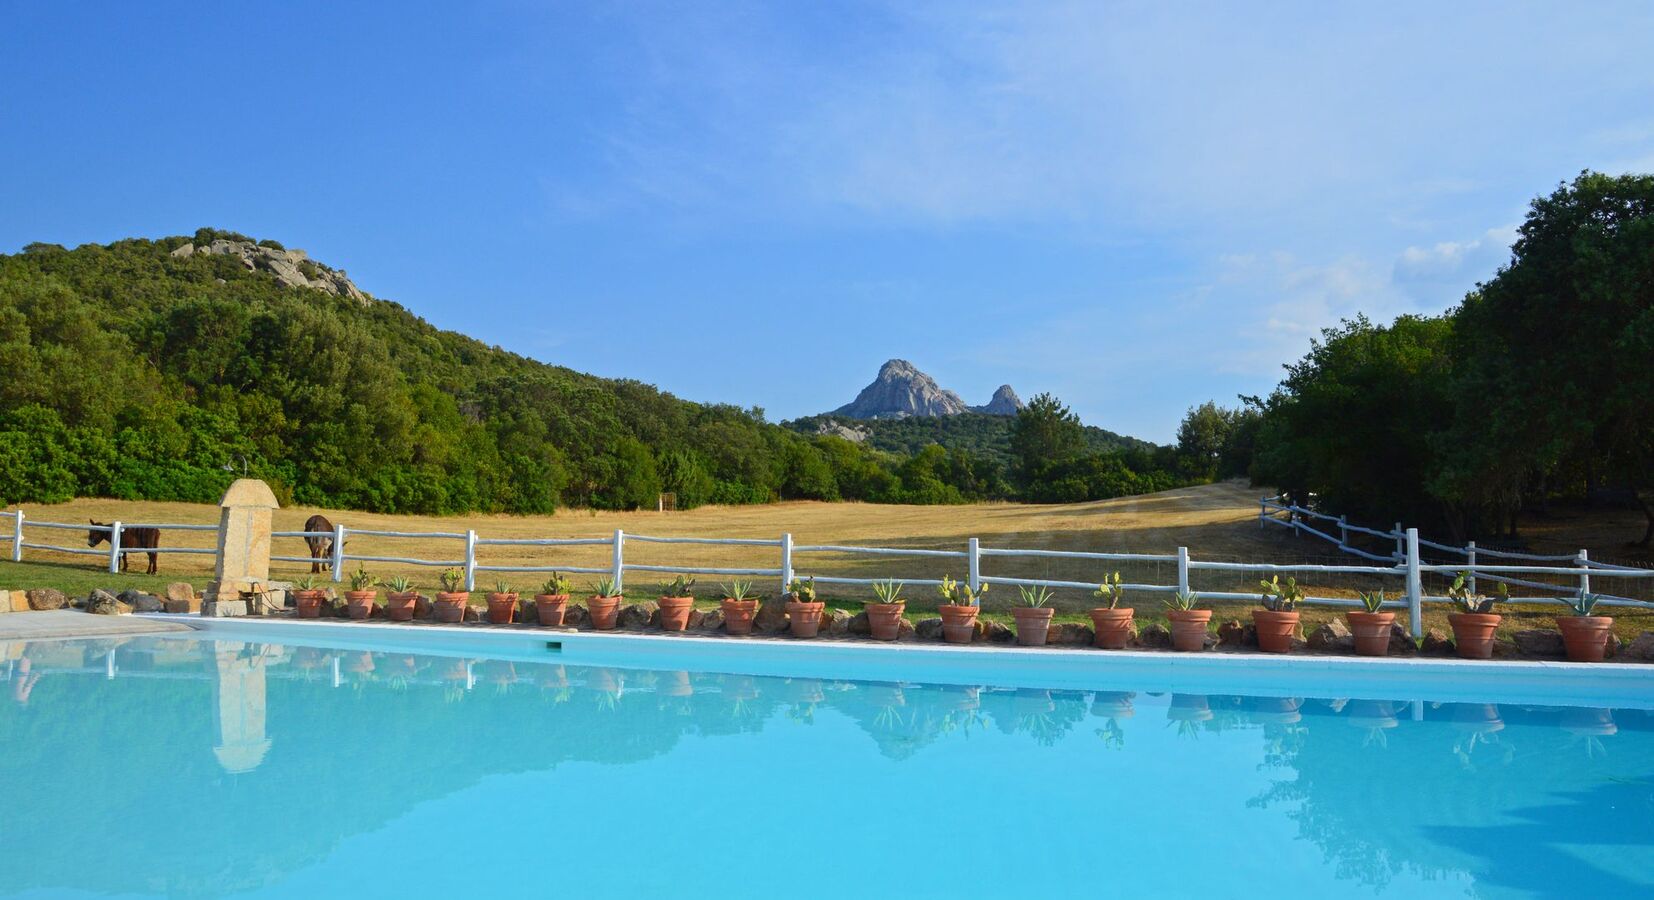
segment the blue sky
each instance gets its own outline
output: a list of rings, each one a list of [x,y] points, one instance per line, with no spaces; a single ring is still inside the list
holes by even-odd
[[[777,420],[847,403],[887,357],[906,357],[976,404],[1001,383],[1059,395],[1093,425],[1167,441],[1188,405],[1268,390],[1319,329],[1360,311],[1376,318],[1444,310],[1503,262],[1527,202],[1583,169],[1654,172],[1654,4],[1401,3],[1330,9],[1327,4],[561,3],[231,5],[7,3],[0,46],[0,253],[40,240],[71,245],[223,227],[297,246],[435,323],[552,363],[655,383],[685,398],[762,406]]]

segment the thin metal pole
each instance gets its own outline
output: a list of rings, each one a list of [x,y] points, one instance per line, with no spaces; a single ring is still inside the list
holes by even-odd
[[[1406,580],[1411,634],[1416,639],[1422,637],[1422,582],[1418,536],[1418,529],[1409,527],[1406,531],[1407,568]]]
[[[108,571],[113,574],[119,573],[119,563],[121,550],[122,526],[121,521],[114,521],[110,527],[110,555],[108,567]]]

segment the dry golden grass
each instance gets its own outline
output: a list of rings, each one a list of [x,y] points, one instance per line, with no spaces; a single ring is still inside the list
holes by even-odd
[[[460,532],[474,528],[482,538],[608,538],[617,527],[630,534],[774,539],[789,531],[798,545],[828,544],[964,551],[968,537],[979,537],[985,547],[1169,554],[1185,545],[1196,560],[1362,564],[1318,539],[1294,539],[1286,529],[1258,526],[1256,502],[1264,491],[1230,482],[1081,504],[1035,505],[1002,503],[939,507],[800,502],[668,512],[569,511],[546,517],[487,515],[447,517],[381,515],[351,511],[292,508],[275,512],[277,531],[301,531],[306,517],[318,511],[351,529]],[[982,574],[1093,582],[1118,569],[1128,583],[1175,584],[1175,563],[1152,561],[1120,562],[983,557]],[[794,567],[803,575],[921,579],[966,575],[964,558],[884,557],[799,552]],[[29,519],[77,523],[92,518],[128,522],[215,523],[218,509],[209,505],[135,502],[88,498],[54,506],[27,506]],[[778,548],[627,543],[627,562],[682,567],[776,568],[779,564]],[[609,547],[482,547],[478,551],[479,565],[609,566]],[[457,561],[464,556],[461,540],[352,536],[347,543],[350,553]],[[1399,580],[1355,575],[1325,575],[1304,579],[1317,595],[1352,596],[1357,589],[1400,590]],[[211,556],[161,555],[161,576],[203,582],[211,572]],[[1191,579],[1195,591],[1251,591],[1257,579],[1243,574],[1196,572]],[[1508,609],[1507,622],[1512,628],[1547,627],[1556,608]],[[26,560],[92,570],[99,560],[30,549]],[[438,569],[372,563],[367,568],[382,577],[403,572],[429,588]],[[86,533],[29,529],[27,540],[81,546]],[[1066,617],[1093,605],[1084,591],[1058,591],[1056,605]],[[1139,593],[1130,599],[1143,621],[1160,618],[1162,595]],[[211,533],[164,532],[163,545],[211,547]],[[628,573],[629,593],[647,597],[664,575]],[[1618,629],[1627,636],[1654,626],[1654,615],[1625,613]],[[1002,611],[1015,599],[1015,589],[999,585],[988,595],[987,610]],[[823,585],[823,596],[853,600],[867,596],[863,589]],[[301,539],[281,538],[274,547],[277,555],[307,555]],[[910,588],[915,613],[934,606],[931,589]],[[1244,617],[1251,603],[1218,603],[1219,618]],[[1304,619],[1311,626],[1341,613],[1330,608],[1306,608]],[[1565,527],[1551,527],[1545,534],[1547,544],[1565,545],[1572,535]],[[292,576],[309,570],[308,565],[277,562],[272,572]],[[523,589],[537,584],[541,576],[524,573],[503,576]],[[1625,532],[1595,526],[1581,533],[1622,539]],[[1445,609],[1428,610],[1426,624],[1445,628]],[[13,582],[24,574],[9,563],[0,563],[0,577]],[[1594,556],[1624,556],[1612,545],[1590,548]],[[479,588],[492,584],[492,573],[478,573]],[[759,589],[773,592],[779,585],[761,577]],[[1632,595],[1644,596],[1654,585],[1643,584]],[[143,557],[133,556],[131,565],[140,572]],[[710,591],[716,576],[701,579]]]

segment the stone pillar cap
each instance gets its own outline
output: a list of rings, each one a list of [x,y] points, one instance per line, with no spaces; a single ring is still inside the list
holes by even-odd
[[[278,509],[279,504],[267,484],[263,480],[243,478],[232,483],[220,503],[221,507]]]

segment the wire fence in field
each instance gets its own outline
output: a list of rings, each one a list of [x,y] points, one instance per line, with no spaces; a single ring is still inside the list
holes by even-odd
[[[1119,572],[1126,588],[1151,607],[1179,592],[1195,591],[1208,601],[1255,601],[1261,580],[1276,575],[1295,577],[1307,587],[1309,605],[1356,606],[1355,591],[1384,590],[1393,598],[1388,605],[1407,609],[1414,634],[1421,632],[1423,604],[1445,602],[1445,586],[1462,570],[1479,581],[1514,585],[1513,600],[1555,603],[1565,594],[1586,590],[1604,595],[1603,605],[1654,609],[1649,598],[1654,569],[1591,561],[1586,554],[1554,557],[1438,544],[1421,538],[1415,529],[1378,531],[1265,498],[1258,518],[1335,542],[1349,557],[1262,563],[1230,556],[1199,556],[1184,546],[1157,553],[991,546],[980,540],[915,539],[909,547],[796,543],[790,533],[771,538],[635,535],[617,529],[611,535],[570,538],[489,538],[474,531],[399,531],[351,528],[340,524],[325,532],[273,531],[271,559],[279,571],[317,570],[340,582],[354,566],[458,570],[468,590],[503,578],[526,590],[553,571],[589,578],[609,577],[624,589],[666,581],[682,572],[717,580],[742,579],[756,581],[764,592],[779,591],[794,577],[809,577],[835,596],[867,598],[875,581],[902,580],[912,596],[935,599],[930,587],[949,576],[975,588],[990,587],[989,608],[1008,606],[1020,587],[1053,589],[1059,610],[1092,606],[1087,595],[1110,573]],[[4,517],[10,517],[11,558],[21,562],[27,550],[98,556],[116,573],[124,555],[154,553],[214,554],[217,525],[157,523],[90,525],[34,521],[19,510],[0,514],[0,543],[5,541]],[[130,539],[142,527],[194,539],[194,546],[133,547]],[[1400,535],[1390,554],[1349,545],[1352,532],[1387,541]],[[35,528],[53,537],[31,541]],[[1602,588],[1603,582],[1621,586],[1616,593]],[[75,532],[87,546],[75,546]]]

